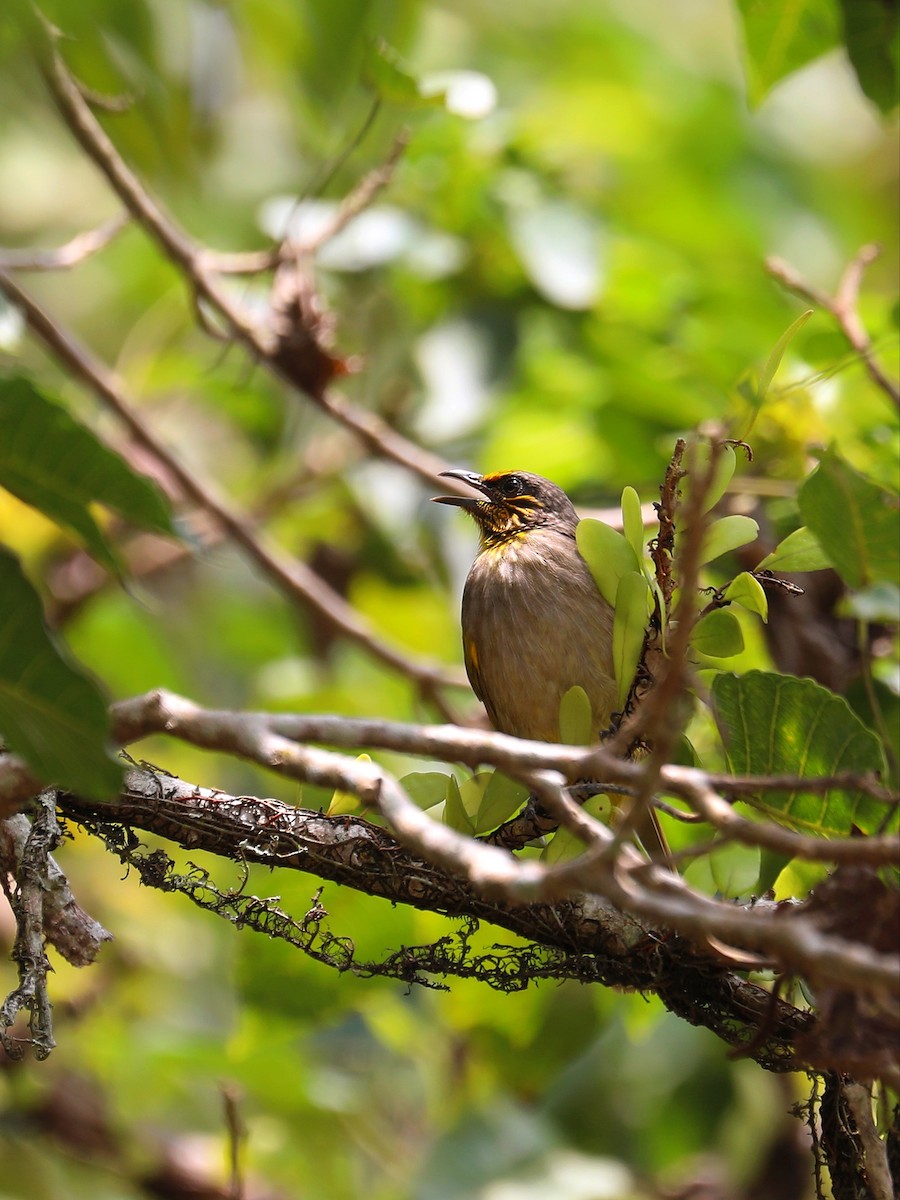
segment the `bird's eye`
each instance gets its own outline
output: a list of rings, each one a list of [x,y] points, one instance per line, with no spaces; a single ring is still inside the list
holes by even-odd
[[[514,474],[506,477],[500,481],[499,489],[502,495],[507,498],[512,498],[522,494],[524,490],[524,484],[523,479],[519,476]]]

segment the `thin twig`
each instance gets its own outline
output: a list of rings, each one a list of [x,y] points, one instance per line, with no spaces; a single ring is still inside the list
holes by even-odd
[[[865,268],[880,255],[880,247],[874,243],[863,246],[847,266],[839,283],[836,294],[832,297],[809,284],[791,265],[776,257],[766,259],[766,271],[787,289],[832,315],[851,348],[862,359],[873,382],[900,408],[900,386],[888,377],[875,358],[872,342],[862,323],[857,310],[857,300]]]
[[[32,271],[48,271],[71,268],[104,248],[126,227],[130,220],[129,212],[121,212],[93,230],[82,232],[60,247],[47,250],[32,250],[0,249],[0,268]]]
[[[356,408],[338,393],[322,390],[309,391],[300,386],[296,373],[286,371],[278,360],[278,341],[273,331],[255,322],[221,285],[214,271],[208,268],[208,252],[196,244],[157,203],[122,158],[95,117],[57,49],[51,33],[38,42],[42,65],[52,94],[67,126],[128,210],[176,266],[192,290],[222,316],[235,339],[242,343],[252,356],[285,383],[302,392],[338,423],[355,433],[369,450],[406,468],[433,485],[448,486],[439,476],[449,464],[397,433],[375,413]]]

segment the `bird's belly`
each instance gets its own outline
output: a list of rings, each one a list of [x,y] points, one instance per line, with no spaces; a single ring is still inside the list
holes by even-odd
[[[499,564],[476,564],[467,583],[463,606],[463,630],[470,676],[495,726],[504,732],[538,740],[559,741],[559,702],[569,687],[581,685],[592,704],[594,737],[607,727],[616,701],[611,654],[612,612],[597,590],[587,570],[558,580],[543,561],[532,563],[521,560]]]

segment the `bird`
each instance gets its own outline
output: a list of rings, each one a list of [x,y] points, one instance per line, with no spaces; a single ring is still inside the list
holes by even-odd
[[[540,475],[520,470],[485,474],[456,469],[440,473],[470,486],[477,495],[433,496],[435,502],[459,507],[473,518],[479,530],[479,547],[464,587],[461,615],[464,662],[469,681],[496,730],[525,739],[560,742],[560,702],[570,687],[583,687],[591,706],[593,742],[610,726],[617,698],[613,659],[613,608],[601,594],[576,544],[577,511],[564,489]],[[670,854],[652,809],[637,831],[649,855],[668,862]]]

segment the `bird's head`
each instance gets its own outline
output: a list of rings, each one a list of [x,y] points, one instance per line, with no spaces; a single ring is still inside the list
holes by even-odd
[[[435,501],[463,508],[473,517],[479,527],[483,547],[497,545],[540,527],[551,527],[573,536],[578,519],[575,509],[565,492],[551,481],[532,473],[521,471],[500,472],[484,475],[462,470],[451,470],[440,474],[461,481],[479,492],[480,496],[434,496]]]

